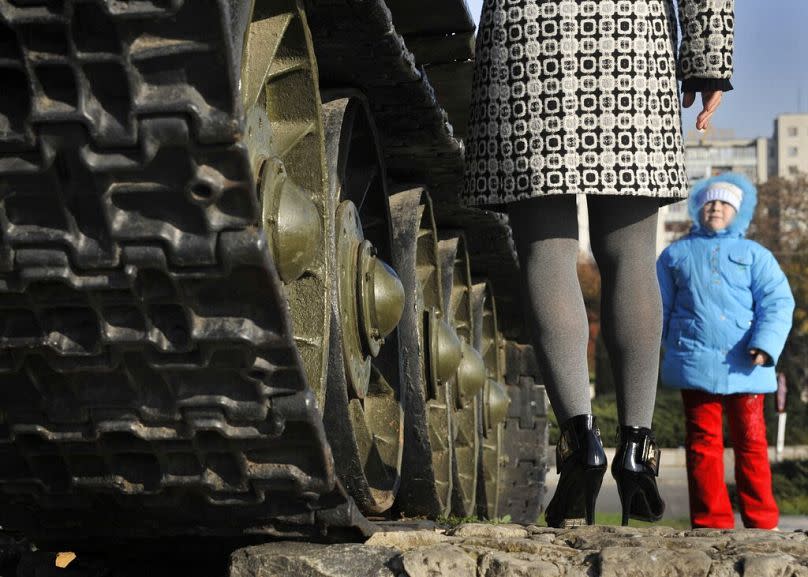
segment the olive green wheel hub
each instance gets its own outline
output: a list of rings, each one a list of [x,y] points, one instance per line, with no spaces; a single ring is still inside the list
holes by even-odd
[[[478,484],[478,512],[481,517],[496,518],[500,516],[498,503],[501,480],[501,470],[503,426],[507,414],[510,401],[504,384],[504,340],[498,329],[495,299],[489,283],[485,282],[473,285],[472,298],[474,316],[474,345],[484,360],[486,375],[486,383],[483,390],[480,410],[481,452],[480,482]]]
[[[450,514],[452,486],[453,433],[451,423],[452,406],[451,385],[461,359],[461,344],[453,328],[445,321],[441,271],[438,254],[438,240],[431,200],[425,189],[418,188],[403,189],[391,197],[391,214],[393,218],[395,241],[395,264],[404,284],[407,303],[399,329],[402,347],[406,354],[402,360],[402,377],[406,390],[407,428],[405,432],[404,463],[397,507],[404,516],[436,516]]]
[[[403,445],[403,415],[399,368],[399,341],[397,328],[405,303],[404,287],[388,263],[392,261],[392,239],[385,173],[374,126],[365,103],[361,96],[336,99],[323,105],[328,165],[329,197],[328,204],[334,215],[334,227],[328,234],[329,253],[336,268],[332,285],[332,323],[324,420],[340,478],[365,514],[378,514],[391,508],[399,485]]]
[[[295,341],[303,361],[307,378],[321,406],[324,401],[330,313],[326,232],[331,217],[326,209],[324,133],[316,64],[304,12],[299,2],[292,0],[255,0],[244,38],[241,71],[242,101],[246,118],[244,141],[248,148],[262,208],[262,220],[273,258],[284,285],[290,307]]]
[[[444,297],[447,321],[455,330],[461,342],[461,360],[454,377],[452,391],[453,409],[453,428],[455,436],[452,509],[455,515],[465,516],[475,513],[479,457],[478,409],[481,394],[486,378],[483,359],[473,347],[473,314],[471,294],[472,288],[469,261],[464,238],[460,236],[447,238],[439,243],[439,255],[442,269]]]

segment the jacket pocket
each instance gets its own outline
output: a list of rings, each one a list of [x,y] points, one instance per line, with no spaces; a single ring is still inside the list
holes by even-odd
[[[746,366],[748,359],[748,348],[752,335],[752,330],[754,319],[747,317],[736,317],[735,324],[737,328],[734,337],[731,342],[730,352],[730,356],[735,358],[735,363],[740,363]]]
[[[695,349],[697,344],[696,335],[696,324],[694,319],[680,319],[674,325],[672,335],[675,340],[676,348],[683,351],[691,351]]]
[[[750,330],[753,324],[753,319],[748,319],[736,318],[736,325],[740,328],[746,331]]]
[[[742,245],[732,247],[728,254],[728,261],[727,265],[728,269],[726,272],[729,282],[734,286],[742,288],[747,288],[751,286],[751,272],[754,259],[754,255],[748,247]]]

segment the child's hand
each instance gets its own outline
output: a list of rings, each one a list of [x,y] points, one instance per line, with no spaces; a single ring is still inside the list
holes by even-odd
[[[770,356],[765,352],[758,349],[749,349],[749,353],[752,358],[752,364],[756,366],[762,366],[772,361],[771,360]]]

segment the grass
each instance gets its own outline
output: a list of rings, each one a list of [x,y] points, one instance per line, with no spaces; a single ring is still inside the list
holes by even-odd
[[[654,430],[657,441],[660,447],[678,447],[684,445],[685,427],[685,421],[680,392],[661,388],[657,392],[654,416]],[[592,402],[592,411],[597,419],[603,442],[605,447],[614,447],[616,443],[616,433],[618,425],[616,398],[615,393],[604,393],[595,397]],[[550,444],[554,445],[557,441],[559,430],[555,417],[550,410]]]
[[[657,391],[653,429],[659,446],[665,448],[685,446],[685,420],[680,391],[661,387]],[[597,395],[592,402],[592,412],[597,418],[604,446],[615,447],[618,420],[615,394],[610,392]],[[788,419],[786,433],[786,445],[808,444],[808,405],[802,402],[798,394],[790,394],[788,404]],[[768,393],[764,400],[764,411],[769,445],[775,445],[777,430],[777,418],[774,395]],[[550,444],[554,445],[557,441],[559,430],[555,417],[550,410]],[[724,429],[724,442],[727,447],[731,446],[725,418]]]
[[[510,516],[490,520],[486,519],[481,519],[475,516],[457,517],[459,516],[450,516],[448,517],[438,517],[437,523],[448,528],[453,528],[465,523],[507,524],[512,522]],[[681,518],[667,519],[667,518],[657,523],[650,523],[639,521],[632,519],[628,522],[630,527],[641,527],[664,526],[671,527],[675,529],[690,529],[690,521],[686,518]],[[595,521],[597,525],[616,526],[620,526],[622,521],[621,513],[596,513]],[[536,526],[545,527],[546,523],[542,514],[535,524]]]
[[[649,523],[630,519],[629,524],[630,527],[645,527],[662,526],[671,527],[675,529],[690,529],[690,520],[686,518],[675,518],[671,519],[666,518],[656,523]],[[622,522],[622,517],[620,513],[596,513],[595,518],[596,525],[613,526],[621,526]],[[546,526],[546,522],[542,516],[536,524],[538,526]]]
[[[788,461],[772,464],[772,482],[775,499],[782,515],[808,515],[808,460]],[[737,511],[737,489],[735,485],[729,485],[730,497]]]
[[[476,516],[467,516],[463,517],[457,516],[440,516],[435,520],[439,525],[453,528],[465,523],[500,524],[508,524],[512,522],[510,515],[508,515],[494,519],[482,519]]]
[[[782,514],[789,515],[808,515],[808,460],[800,461],[786,461],[772,465],[773,486],[775,497]]]

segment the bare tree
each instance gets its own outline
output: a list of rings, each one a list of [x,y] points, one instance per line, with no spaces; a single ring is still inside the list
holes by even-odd
[[[787,276],[796,302],[793,329],[778,368],[784,371],[795,393],[791,398],[805,397],[808,392],[808,175],[803,174],[794,179],[773,179],[759,187],[759,204],[755,218],[750,229],[750,236],[768,248],[773,252]]]

